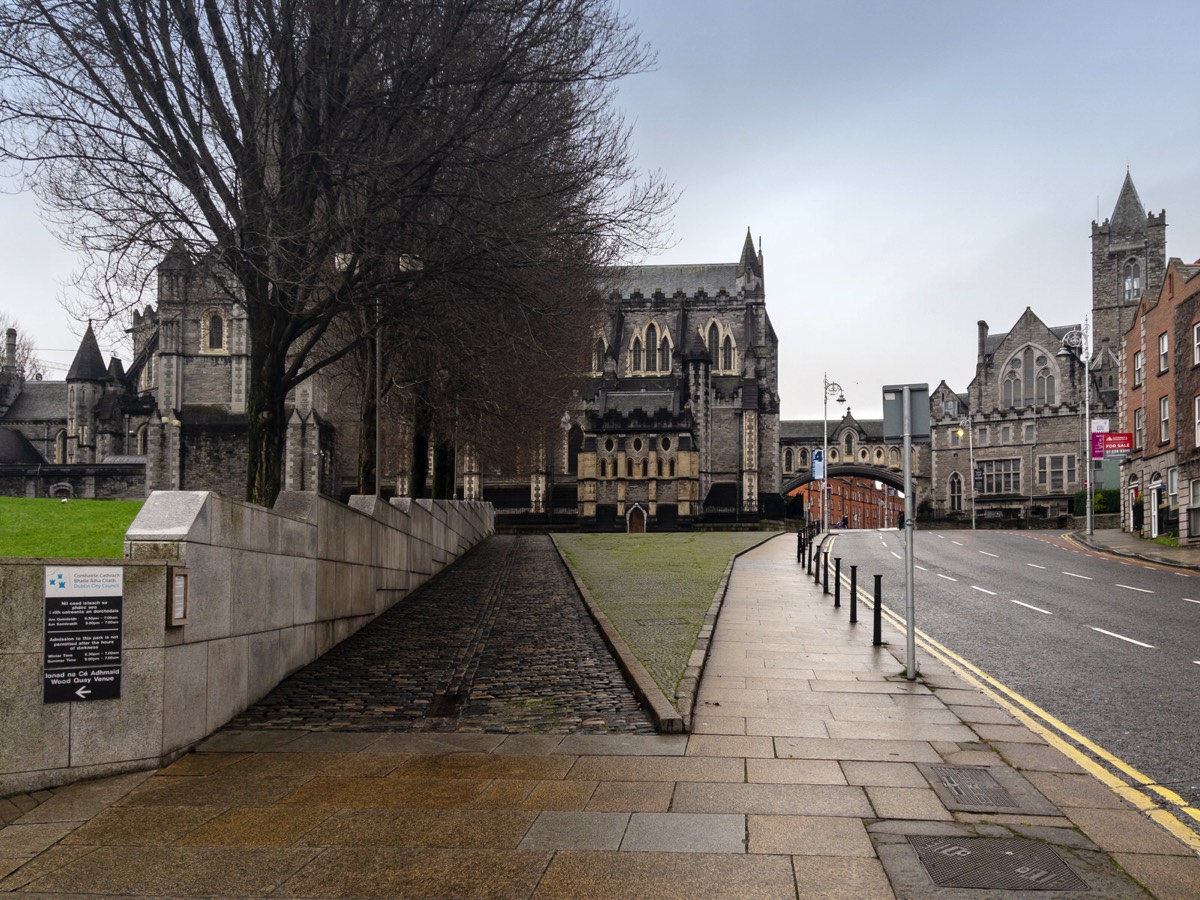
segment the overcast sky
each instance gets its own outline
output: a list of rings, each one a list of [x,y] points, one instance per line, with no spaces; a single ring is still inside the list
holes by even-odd
[[[1079,323],[1090,308],[1090,222],[1110,216],[1128,166],[1147,210],[1167,209],[1169,256],[1200,258],[1200,119],[1193,108],[1197,82],[1193,53],[1176,36],[1189,28],[1195,7],[1186,3],[1018,2],[782,2],[778,0],[619,0],[658,55],[657,69],[622,84],[618,98],[630,121],[640,167],[659,170],[683,192],[674,212],[674,246],[652,263],[734,262],[749,227],[764,251],[768,310],[780,341],[780,391],[784,418],[820,418],[823,372],[840,384],[856,417],[878,418],[884,383],[946,382],[963,392],[974,374],[977,320],[985,319],[993,332],[1009,330],[1027,305],[1051,326]],[[42,358],[68,364],[82,329],[59,309],[76,262],[45,232],[30,196],[0,194],[0,265],[6,275],[0,309],[32,333]]]

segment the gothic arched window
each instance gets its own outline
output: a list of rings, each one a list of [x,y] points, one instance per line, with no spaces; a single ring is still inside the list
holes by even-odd
[[[603,339],[598,339],[596,343],[594,351],[593,370],[600,373],[603,369],[605,351],[605,347]]]
[[[635,338],[632,351],[632,367],[633,371],[642,371],[642,346],[640,338]]]
[[[963,507],[963,484],[962,479],[958,473],[953,473],[950,477],[949,482],[950,512],[961,512]]]
[[[1043,368],[1038,373],[1036,384],[1036,391],[1037,401],[1039,405],[1051,405],[1055,403],[1055,378],[1048,368]]]
[[[792,450],[789,448],[785,450],[784,457],[784,471],[789,472],[793,470],[794,466],[794,458]]]
[[[723,344],[722,361],[722,368],[726,371],[731,371],[733,368],[733,346],[731,336],[726,336]]]
[[[606,460],[602,459],[599,462],[599,478],[607,478],[607,465]]]
[[[845,456],[852,459],[854,443],[852,433],[847,433],[844,437]]]
[[[641,462],[641,476],[644,478],[648,477],[649,473],[649,466],[648,459],[644,458]]]
[[[656,327],[652,324],[647,327],[645,344],[646,354],[646,370],[652,372],[657,371],[658,367],[657,356],[658,343]]]
[[[634,475],[634,463],[632,458],[626,458],[626,477],[632,478]]]
[[[673,478],[676,474],[676,464],[674,459],[670,459],[668,462],[668,476]]]
[[[714,365],[718,364],[719,356],[719,330],[715,322],[710,325],[708,332],[708,348],[710,356]]]
[[[55,464],[62,465],[67,462],[66,453],[66,445],[67,435],[65,430],[60,430],[55,437]]]
[[[664,334],[660,345],[659,358],[659,366],[661,370],[670,371],[671,367],[671,359],[670,346],[667,338]]]
[[[147,447],[147,425],[143,424],[137,429],[135,441],[136,443],[135,450],[136,454],[142,456],[146,455]]]
[[[224,348],[224,319],[218,314],[214,314],[209,317],[208,349],[213,350],[218,350]]]
[[[1141,294],[1140,277],[1140,264],[1135,260],[1131,260],[1125,264],[1123,273],[1124,299],[1130,300],[1139,298]]]

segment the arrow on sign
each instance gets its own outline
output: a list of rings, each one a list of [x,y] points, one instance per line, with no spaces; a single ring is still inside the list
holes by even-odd
[[[91,693],[90,689],[86,686],[82,686],[74,693],[82,699],[86,699],[86,696]]]

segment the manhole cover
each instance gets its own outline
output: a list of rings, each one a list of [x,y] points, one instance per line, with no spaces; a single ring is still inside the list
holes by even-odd
[[[1008,791],[998,783],[986,769],[979,767],[940,765],[931,765],[928,770],[937,777],[951,794],[962,802],[997,807],[1013,807],[1018,805]]]
[[[1089,886],[1048,846],[1033,840],[1016,838],[957,838],[910,836],[909,840],[931,880],[940,887],[1018,890],[1054,890],[1061,891],[1088,890]]]

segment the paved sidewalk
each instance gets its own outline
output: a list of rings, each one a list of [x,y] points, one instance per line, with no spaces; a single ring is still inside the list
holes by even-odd
[[[1200,546],[1190,546],[1170,547],[1119,529],[1097,529],[1091,536],[1082,532],[1072,535],[1078,541],[1095,549],[1133,558],[1170,565],[1200,570]]]
[[[333,732],[300,730],[225,730],[165,770],[73,785],[0,831],[0,887],[24,896],[442,897],[699,898],[1146,897],[1200,897],[1200,858],[942,666],[922,656],[919,682],[903,679],[903,637],[885,625],[886,648],[872,648],[868,621],[852,628],[795,562],[795,536],[770,541],[740,558],[733,572],[697,700],[694,734],[679,736]],[[980,887],[938,887],[956,878]]]

